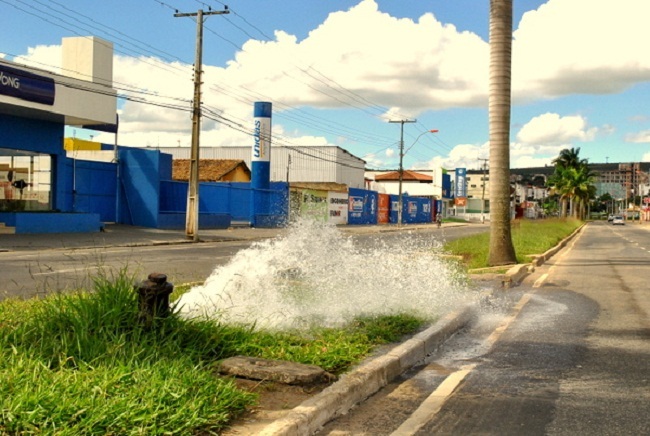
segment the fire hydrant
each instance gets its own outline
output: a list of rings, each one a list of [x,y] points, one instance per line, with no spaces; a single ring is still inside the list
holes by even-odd
[[[164,318],[168,316],[170,312],[169,296],[173,291],[173,284],[167,282],[167,275],[160,273],[150,273],[147,279],[134,286],[138,293],[139,297],[139,304],[140,316],[148,325],[156,318]]]

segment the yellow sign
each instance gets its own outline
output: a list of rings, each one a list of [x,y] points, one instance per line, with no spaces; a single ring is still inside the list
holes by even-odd
[[[101,150],[101,143],[74,138],[64,138],[64,148],[66,151],[89,150]]]

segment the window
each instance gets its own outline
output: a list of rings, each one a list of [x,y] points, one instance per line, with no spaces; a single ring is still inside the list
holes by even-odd
[[[0,211],[28,211],[51,210],[52,158],[48,155],[9,149],[0,149]]]

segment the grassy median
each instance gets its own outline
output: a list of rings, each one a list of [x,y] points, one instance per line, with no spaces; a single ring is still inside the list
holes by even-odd
[[[340,374],[364,357],[379,344],[393,341],[420,328],[425,321],[408,315],[357,318],[349,325],[339,328],[324,328],[301,332],[278,332],[260,331],[251,326],[228,326],[215,321],[184,320],[174,315],[164,319],[158,319],[149,327],[139,322],[137,295],[133,289],[134,280],[121,273],[115,277],[97,276],[92,292],[77,292],[24,301],[12,300],[0,302],[0,434],[80,435],[205,434],[219,433],[235,416],[256,403],[255,395],[237,388],[231,380],[217,375],[218,359],[239,355],[288,360],[318,365],[329,372]]]
[[[511,227],[513,243],[518,263],[525,263],[530,262],[530,255],[541,254],[555,246],[583,224],[579,219],[563,219],[521,220],[515,221]],[[467,269],[475,269],[488,267],[489,240],[490,236],[489,232],[465,237],[446,243],[443,249],[447,253],[463,257],[463,263]]]

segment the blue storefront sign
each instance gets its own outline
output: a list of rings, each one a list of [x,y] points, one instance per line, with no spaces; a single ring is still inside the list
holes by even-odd
[[[17,98],[22,100],[49,105],[53,105],[55,97],[55,83],[52,78],[41,76],[4,65],[0,65],[0,94]]]
[[[442,179],[442,197],[445,198],[452,198],[451,182],[451,178],[449,174],[443,174]]]
[[[460,198],[467,197],[466,174],[466,168],[457,168],[455,172],[455,189],[454,198]]]

